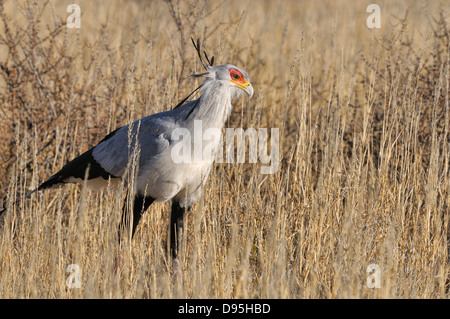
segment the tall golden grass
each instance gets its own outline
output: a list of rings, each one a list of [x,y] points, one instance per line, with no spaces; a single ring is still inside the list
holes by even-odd
[[[448,298],[449,283],[450,136],[449,132],[450,26],[447,7],[439,1],[377,1],[381,8],[381,29],[369,29],[366,25],[368,1],[107,1],[77,1],[81,9],[81,29],[70,29],[65,26],[69,1],[8,0],[0,5],[0,166],[0,197],[8,209],[0,224],[0,298]],[[97,194],[79,185],[71,185],[33,195],[30,199],[15,202],[71,159],[96,144],[107,133],[140,117],[170,109],[200,83],[186,77],[201,69],[189,37],[202,38],[206,52],[216,57],[217,64],[232,63],[249,71],[256,94],[251,100],[237,100],[228,127],[279,128],[281,163],[277,174],[261,175],[257,164],[215,164],[201,200],[188,215],[178,264],[172,264],[166,253],[169,203],[153,204],[145,215],[133,241],[121,251],[122,263],[119,274],[115,274],[115,259],[119,252],[116,233],[124,197],[122,190],[107,189]],[[70,288],[67,284],[69,264],[80,266],[81,288]],[[369,288],[367,283],[371,263],[379,266],[380,288]]]

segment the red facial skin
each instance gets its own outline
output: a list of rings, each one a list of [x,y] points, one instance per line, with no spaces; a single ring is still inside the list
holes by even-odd
[[[247,83],[243,76],[241,72],[235,69],[231,69],[229,70],[230,76],[232,81],[235,82],[242,84],[246,84]]]

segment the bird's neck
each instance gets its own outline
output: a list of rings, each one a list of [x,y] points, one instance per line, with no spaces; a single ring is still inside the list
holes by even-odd
[[[231,113],[232,107],[231,101],[232,97],[230,88],[218,82],[207,85],[199,99],[197,101],[196,109],[194,110],[189,118],[192,123],[195,120],[200,120],[204,129],[211,128],[216,128],[221,129]]]

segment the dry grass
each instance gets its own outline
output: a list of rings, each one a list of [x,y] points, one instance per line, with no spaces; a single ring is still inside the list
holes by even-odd
[[[0,166],[4,173],[0,179],[0,195],[8,209],[0,236],[0,298],[83,298],[87,297],[164,298],[448,298],[449,290],[450,137],[449,130],[449,12],[436,1],[378,1],[382,11],[382,28],[371,30],[366,27],[368,1],[241,1],[214,2],[78,1],[81,8],[81,29],[69,29],[64,25],[70,1],[7,1],[0,5]],[[276,174],[263,176],[256,164],[219,164],[214,167],[202,199],[188,217],[179,267],[174,269],[166,255],[168,204],[154,204],[147,213],[130,247],[123,251],[123,264],[119,276],[114,275],[114,261],[118,248],[115,236],[124,194],[109,190],[97,193],[73,185],[44,192],[14,205],[14,200],[50,176],[66,162],[97,143],[105,134],[142,116],[169,109],[199,84],[185,77],[201,69],[189,40],[191,36],[200,38],[219,64],[234,63],[250,72],[255,90],[254,99],[237,101],[228,127],[280,128],[281,167]],[[81,289],[66,287],[66,266],[77,263],[81,269]],[[371,289],[366,286],[368,265],[375,263],[381,268],[381,288]]]

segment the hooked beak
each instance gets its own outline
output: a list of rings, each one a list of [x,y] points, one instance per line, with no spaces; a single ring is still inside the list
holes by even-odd
[[[253,90],[253,86],[249,82],[241,83],[234,82],[236,86],[237,86],[246,92],[249,96],[250,99],[252,97],[254,92]]]

